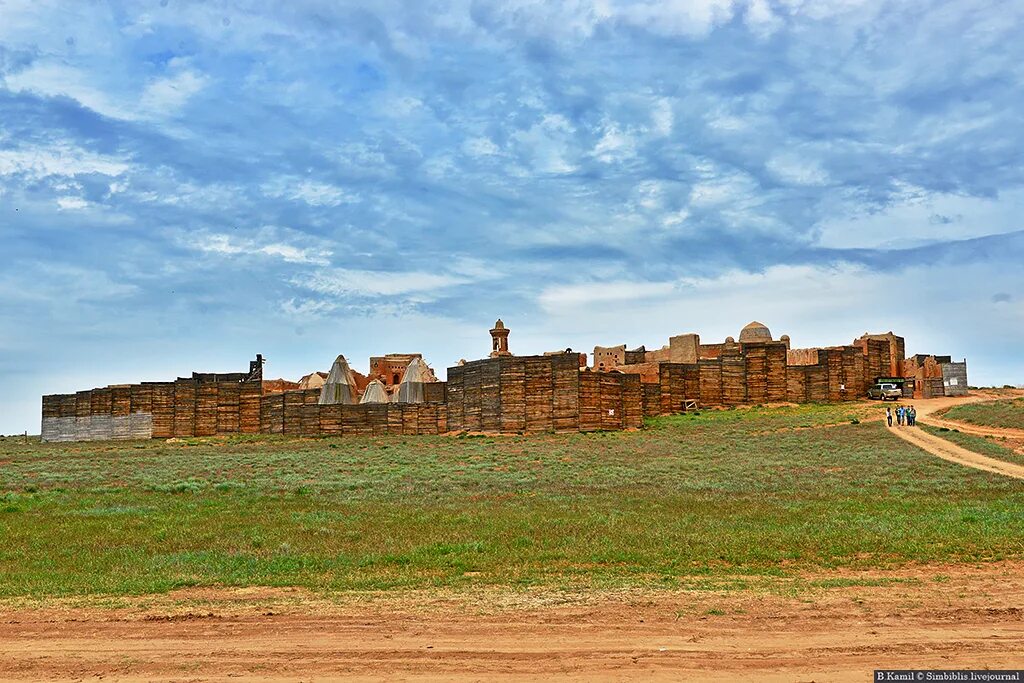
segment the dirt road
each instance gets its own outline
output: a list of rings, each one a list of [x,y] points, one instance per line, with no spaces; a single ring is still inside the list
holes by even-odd
[[[266,681],[344,678],[368,680],[668,680],[867,681],[873,668],[1024,667],[1024,563],[1004,563],[974,567],[928,567],[892,573],[832,574],[816,578],[834,583],[857,581],[896,582],[885,585],[803,589],[791,595],[784,582],[762,590],[734,592],[485,592],[462,596],[436,593],[386,594],[346,598],[340,603],[292,589],[196,590],[152,598],[135,598],[126,606],[102,608],[47,602],[41,607],[0,603],[0,680],[78,680],[85,679],[198,681],[236,679]]]
[[[899,437],[942,459],[969,467],[1019,479],[1024,479],[1024,466],[985,456],[963,448],[942,438],[923,431],[917,427],[907,427],[891,426],[890,430]]]
[[[1019,479],[1024,479],[1024,466],[985,456],[963,448],[945,439],[928,433],[916,427],[901,427],[895,425],[889,428],[895,435],[942,459],[973,468]],[[938,412],[959,404],[991,400],[997,400],[993,396],[981,393],[976,393],[965,397],[946,397],[934,399],[921,399],[903,402],[913,404],[918,413],[918,422],[935,426],[944,426],[964,432],[982,435],[997,435],[1020,430],[1004,430],[997,428],[979,428],[972,425],[935,416]]]

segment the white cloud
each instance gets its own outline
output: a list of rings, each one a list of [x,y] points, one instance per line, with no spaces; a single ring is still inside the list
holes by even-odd
[[[602,138],[598,141],[593,150],[594,156],[599,160],[607,163],[621,160],[635,155],[635,140],[631,135],[622,131],[613,124],[606,124]]]
[[[191,249],[205,253],[228,256],[253,255],[278,258],[288,263],[322,265],[329,263],[330,251],[316,248],[304,248],[278,240],[266,241],[256,238],[236,237],[227,234],[200,232],[183,235],[181,239],[185,246]],[[265,228],[262,232],[265,237],[274,234],[274,230]]]
[[[689,217],[689,211],[685,209],[681,209],[677,211],[669,213],[663,217],[662,222],[663,226],[670,228],[683,224]]]
[[[477,137],[466,140],[463,144],[463,151],[470,156],[476,157],[498,155],[500,151],[499,147],[490,139],[486,137]]]
[[[72,98],[85,107],[107,117],[128,120],[135,118],[130,108],[113,101],[105,89],[92,83],[92,74],[59,62],[41,60],[34,63],[24,70],[8,74],[4,78],[9,89],[16,92],[29,92],[51,97],[62,96]]]
[[[571,173],[576,170],[576,165],[568,159],[573,146],[572,134],[574,130],[568,119],[558,114],[548,114],[528,129],[518,131],[511,136],[517,143],[524,161],[536,172],[560,175]]]
[[[674,115],[671,101],[667,98],[660,98],[655,104],[651,113],[654,131],[661,136],[669,136],[672,132],[674,124]]]
[[[613,281],[553,286],[543,289],[537,297],[540,308],[549,313],[556,313],[583,306],[591,307],[605,305],[610,303],[635,302],[647,299],[662,299],[672,294],[676,288],[676,284],[671,282],[653,282]]]
[[[413,271],[375,271],[352,269],[333,269],[314,273],[308,276],[296,277],[290,281],[293,285],[322,294],[334,296],[351,295],[370,296],[425,295],[436,290],[468,282],[465,278],[444,274]]]
[[[977,197],[939,193],[930,193],[914,187],[905,186],[902,193],[903,197],[880,211],[866,213],[858,206],[839,205],[833,210],[834,215],[816,226],[817,245],[828,248],[906,248],[936,242],[967,239],[1012,232],[1022,229],[1020,217],[1024,212],[1024,190],[1009,190],[996,197]]]
[[[817,161],[791,152],[782,152],[772,157],[767,163],[768,170],[781,180],[795,185],[818,186],[827,184],[829,180],[828,174]]]
[[[152,114],[166,115],[182,108],[193,96],[201,91],[209,82],[209,78],[191,69],[185,69],[173,75],[156,79],[146,85],[139,99],[139,103],[142,109]]]
[[[79,197],[61,197],[56,200],[58,205],[61,210],[78,210],[86,208],[89,206],[89,202]]]
[[[22,174],[36,180],[49,176],[72,176],[78,174],[96,173],[111,176],[119,176],[128,170],[129,166],[124,159],[114,156],[98,154],[64,143],[45,146],[38,146],[28,149],[14,149],[0,150],[0,176]]]
[[[699,36],[707,33],[716,26],[727,21],[733,16],[735,3],[731,0],[642,0],[617,3],[617,11],[620,18],[626,22],[642,27],[654,33],[665,35],[678,35]]]
[[[349,192],[342,188],[331,184],[289,176],[282,176],[261,185],[260,188],[267,196],[302,201],[312,206],[322,206],[333,207],[358,201],[358,196]]]
[[[782,22],[780,18],[773,13],[772,9],[767,0],[751,0],[744,15],[744,20],[747,26],[754,32],[762,36],[767,36],[774,32],[781,26]]]

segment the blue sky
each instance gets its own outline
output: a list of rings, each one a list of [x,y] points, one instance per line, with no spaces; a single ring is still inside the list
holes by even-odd
[[[973,383],[1024,383],[1024,40],[1024,4],[1017,2],[871,2],[820,0],[640,0],[388,2],[238,1],[61,2],[0,0],[0,432],[39,431],[39,395],[207,371],[240,371],[257,351],[268,356],[267,375],[296,378],[345,354],[363,371],[371,353],[422,351],[437,370],[489,351],[488,327],[501,315],[516,353],[620,343],[659,347],[670,334],[694,331],[715,342],[756,318],[801,346],[844,343],[868,330],[906,335],[908,351],[967,356]]]

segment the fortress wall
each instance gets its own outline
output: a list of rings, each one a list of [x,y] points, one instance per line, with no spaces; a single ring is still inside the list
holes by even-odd
[[[766,345],[766,400],[770,402],[782,402],[788,400],[788,371],[787,358],[788,350],[784,342]]]
[[[763,344],[743,344],[746,379],[747,402],[759,404],[767,401],[767,350]]]
[[[191,379],[180,379],[174,382],[159,382],[101,388],[64,395],[46,395],[42,401],[42,440],[48,442],[210,436],[218,434],[255,433],[309,435],[355,433],[368,434],[436,434],[447,431],[447,411],[442,403],[388,404],[382,408],[370,405],[336,406],[319,406],[320,389],[294,390],[263,396],[260,382],[198,381]]]
[[[668,414],[685,412],[687,400],[700,402],[700,369],[697,363],[663,363],[660,367],[660,376],[659,380],[661,396],[661,414]]]
[[[701,359],[714,359],[720,357],[725,344],[705,344],[701,343],[698,350],[700,360]]]
[[[44,441],[210,436],[219,434],[250,433],[301,435],[336,434],[435,434],[447,431],[526,432],[620,429],[642,425],[643,417],[684,411],[688,401],[707,406],[788,401],[841,401],[862,397],[876,377],[886,375],[893,362],[917,380],[917,390],[924,396],[943,395],[943,379],[952,391],[966,391],[966,366],[949,363],[947,357],[902,358],[902,338],[890,334],[863,336],[850,345],[820,349],[789,349],[786,340],[702,345],[694,334],[674,338],[676,355],[701,356],[696,362],[648,362],[621,367],[622,372],[580,372],[579,354],[556,353],[524,357],[504,356],[476,361],[449,369],[449,382],[425,384],[427,403],[350,406],[319,406],[319,389],[265,392],[266,382],[228,380],[212,374],[206,382],[194,378],[100,388],[64,395],[46,395],[42,402],[42,432]],[[673,350],[668,348],[646,353],[648,360]]]
[[[639,375],[598,372],[580,372],[578,355],[565,353],[540,356],[504,357],[474,361],[448,370],[448,427],[453,431],[478,431],[510,433],[555,431],[564,432],[622,428],[642,425],[644,395]]]
[[[800,348],[796,349],[787,349],[787,364],[790,366],[800,366],[815,365],[820,362],[820,355],[821,349],[817,348]]]
[[[644,417],[652,417],[661,415],[661,390],[660,383],[656,382],[652,383],[641,383],[642,403],[642,412]]]
[[[512,356],[498,357],[499,375],[499,406],[497,431],[508,433],[520,432],[526,430],[526,364],[524,359]]]
[[[526,424],[525,431],[530,432],[540,432],[553,430],[553,421],[552,417],[553,409],[554,391],[553,386],[554,372],[550,357],[525,356],[525,378]],[[467,405],[470,399],[467,394]]]
[[[448,369],[446,390],[448,410],[448,426],[453,431],[465,431],[464,408],[465,404],[464,393],[464,366],[457,366]]]
[[[41,437],[44,442],[63,442],[97,440],[119,440],[151,438],[153,430],[152,413],[146,409],[148,401],[151,408],[151,398],[144,397],[147,392],[141,385],[124,385],[115,387],[78,392],[71,394],[43,396],[42,403]],[[132,400],[133,394],[136,398],[134,408]]]
[[[787,386],[786,400],[796,403],[808,402],[808,366],[797,365],[787,367],[786,376],[786,388]]]
[[[424,401],[428,403],[444,403],[447,399],[447,382],[427,382],[423,384],[424,394]]]
[[[640,377],[635,375],[622,375],[623,428],[639,428],[643,427],[644,409],[643,384]]]
[[[707,359],[703,358],[698,362],[699,382],[699,395],[700,405],[718,405],[723,402],[722,383],[722,364],[720,359]]]
[[[724,346],[721,357],[722,371],[722,405],[734,405],[747,403],[747,388],[746,363],[739,345],[733,344]]]

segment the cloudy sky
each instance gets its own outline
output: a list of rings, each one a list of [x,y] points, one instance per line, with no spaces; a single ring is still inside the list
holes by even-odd
[[[972,383],[1024,383],[1024,4],[1017,2],[883,2],[848,0],[460,0],[120,2],[0,0],[0,433],[39,432],[39,395],[207,371],[240,371],[257,351],[268,356],[267,376],[295,379],[344,353],[363,371],[371,353],[422,351],[438,370],[489,351],[488,327],[501,315],[515,353],[619,343],[659,347],[670,334],[694,331],[715,342],[756,318],[800,346],[846,343],[867,330],[902,333],[909,351],[968,356]]]

